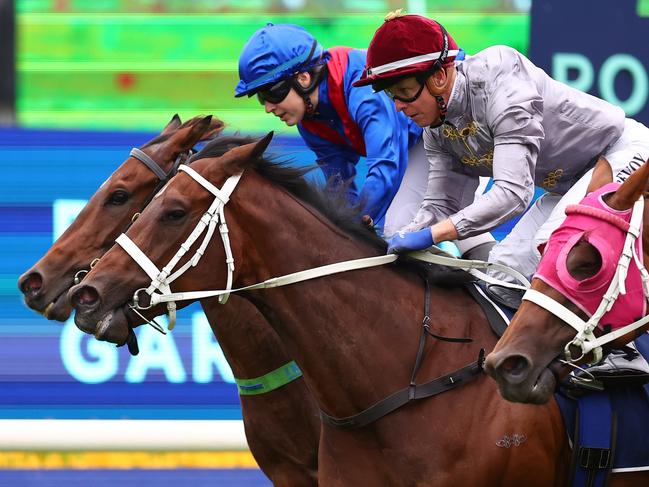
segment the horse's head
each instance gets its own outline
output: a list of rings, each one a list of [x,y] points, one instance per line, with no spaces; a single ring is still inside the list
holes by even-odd
[[[224,124],[211,116],[194,118],[183,124],[175,114],[161,134],[137,150],[133,150],[130,157],[102,184],[73,223],[38,262],[19,278],[18,285],[28,306],[51,319],[63,321],[69,317],[71,309],[64,296],[73,283],[83,277],[94,261],[103,255],[112,245],[115,239],[128,225],[149,201],[156,189],[174,174],[179,164],[185,162],[190,150],[197,142],[211,138],[223,130]]]
[[[193,159],[191,168],[186,167],[160,191],[128,230],[91,270],[81,284],[70,289],[69,296],[72,305],[76,310],[75,322],[81,330],[95,335],[99,339],[123,345],[128,338],[133,321],[139,321],[129,305],[138,289],[138,297],[145,299],[147,294],[141,289],[169,291],[171,282],[180,283],[187,289],[201,289],[201,272],[210,272],[211,282],[224,287],[230,282],[235,261],[241,262],[241,248],[230,247],[229,231],[241,238],[245,231],[232,221],[228,221],[228,227],[224,226],[226,216],[237,203],[235,198],[226,206],[240,176],[249,161],[259,157],[270,143],[271,135],[260,141],[239,146],[218,157],[208,156],[214,153],[213,144],[209,144]],[[211,262],[220,262],[212,266],[196,266],[204,253],[214,256]],[[187,264],[187,272],[174,273]],[[164,307],[156,307],[157,315],[164,311]],[[157,284],[150,288],[153,279]],[[210,242],[211,235],[217,236]]]
[[[599,159],[586,195],[579,205],[569,205],[566,210],[567,218],[551,236],[546,245],[536,274],[520,308],[514,316],[509,327],[486,361],[486,370],[498,382],[501,393],[508,400],[519,402],[544,403],[552,397],[558,380],[572,370],[567,364],[591,363],[600,360],[603,341],[611,340],[605,347],[618,346],[632,340],[638,331],[627,331],[624,327],[646,315],[646,292],[648,275],[644,269],[647,264],[648,231],[635,238],[649,223],[649,212],[644,210],[647,201],[640,198],[645,195],[649,173],[649,163],[645,163],[621,185],[613,184],[611,168],[606,159]]]

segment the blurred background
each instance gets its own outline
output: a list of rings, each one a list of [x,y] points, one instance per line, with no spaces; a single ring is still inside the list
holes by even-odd
[[[198,307],[184,309],[173,334],[164,338],[147,326],[138,329],[141,354],[137,357],[79,332],[72,321],[62,324],[47,321],[24,307],[16,286],[17,277],[41,257],[105,178],[126,158],[131,147],[138,147],[158,133],[176,112],[185,120],[200,114],[213,114],[228,123],[227,131],[254,135],[276,130],[272,149],[302,164],[314,161],[296,133],[265,112],[254,98],[234,98],[239,52],[250,35],[266,23],[298,23],[313,33],[324,46],[345,45],[364,49],[387,12],[402,7],[410,13],[423,13],[439,20],[469,55],[493,44],[506,44],[525,53],[554,77],[621,105],[629,115],[645,121],[649,85],[645,68],[648,0],[591,1],[463,0],[0,0],[0,159],[3,169],[0,185],[0,486],[62,485],[104,486],[118,482],[124,487],[151,480],[158,485],[269,485],[247,450],[240,425],[241,414],[232,374]],[[195,443],[178,448],[171,435],[166,443],[144,450],[135,438],[130,449],[127,440],[79,447],[79,430],[95,440],[93,422],[118,419],[189,424],[186,436],[196,435]],[[496,235],[500,238],[509,228],[504,226]]]

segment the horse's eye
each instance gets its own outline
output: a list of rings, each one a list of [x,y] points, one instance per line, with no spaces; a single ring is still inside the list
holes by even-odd
[[[125,204],[128,200],[130,196],[128,192],[124,190],[117,190],[111,193],[106,202],[107,205],[119,206]]]
[[[581,281],[594,276],[601,268],[603,263],[601,255],[597,249],[591,244],[583,240],[573,247],[567,255],[566,267],[571,276],[575,279]]]
[[[172,222],[181,220],[182,219],[186,216],[186,214],[185,210],[179,209],[175,209],[177,210],[171,210],[164,213],[162,217],[162,221]]]

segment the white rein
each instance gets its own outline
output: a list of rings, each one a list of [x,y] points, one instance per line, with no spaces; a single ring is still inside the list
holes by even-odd
[[[229,177],[220,190],[188,166],[183,165],[179,168],[215,196],[214,201],[198,222],[197,226],[166,266],[161,271],[126,234],[122,234],[115,240],[148,275],[153,280],[147,288],[138,289],[133,295],[133,306],[139,310],[145,310],[161,303],[166,303],[169,315],[169,330],[173,329],[176,319],[176,301],[195,300],[219,296],[219,303],[225,303],[231,293],[283,286],[338,273],[388,264],[398,260],[398,255],[390,254],[335,263],[272,278],[262,282],[240,288],[232,289],[233,274],[235,266],[224,212],[224,208],[241,177],[241,174]],[[226,289],[172,293],[169,285],[188,269],[197,265],[212,237],[219,222],[219,228],[226,254],[227,282]],[[457,259],[435,247],[429,250],[408,253],[410,257],[431,263],[465,269],[474,276],[487,282],[511,288],[526,290],[531,284],[522,274],[504,265],[477,260]],[[497,269],[514,277],[521,285],[504,282],[490,277],[477,270],[489,268]],[[201,244],[192,258],[174,272],[176,265],[207,228],[207,232]],[[140,292],[148,293],[150,301],[148,305],[141,305],[140,300]]]

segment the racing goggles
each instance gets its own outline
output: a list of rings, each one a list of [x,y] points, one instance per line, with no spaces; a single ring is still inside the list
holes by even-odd
[[[419,98],[422,93],[425,86],[425,81],[421,81],[417,80],[420,82],[420,86],[417,92],[413,96],[409,97],[404,97],[396,94],[394,86],[385,88],[384,91],[387,95],[392,101],[399,101],[405,103],[411,103],[415,101]]]
[[[283,101],[287,96],[293,86],[293,78],[289,78],[277,82],[262,89],[257,92],[257,97],[260,103],[263,105],[267,102],[274,104],[277,104]]]

